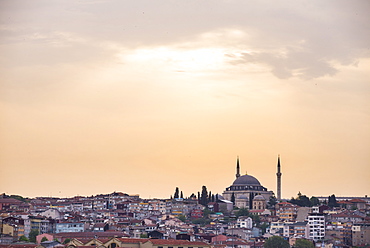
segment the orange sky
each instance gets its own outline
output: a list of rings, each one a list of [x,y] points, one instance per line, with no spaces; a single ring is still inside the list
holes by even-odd
[[[309,196],[352,196],[370,195],[370,16],[370,3],[365,1],[282,1],[275,5],[268,1],[58,1],[15,1],[0,1],[0,192],[30,196],[57,196],[90,195],[118,191],[148,197],[169,197],[177,186],[187,196],[200,190],[203,184],[214,193],[220,193],[234,181],[236,157],[240,156],[241,170],[256,177],[267,188],[276,192],[276,162],[280,153],[282,168],[282,197],[290,198],[300,192]]]

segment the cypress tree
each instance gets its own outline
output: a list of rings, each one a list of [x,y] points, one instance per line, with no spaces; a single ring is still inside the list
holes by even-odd
[[[329,195],[328,202],[328,206],[331,207],[337,207],[338,205],[338,203],[337,203],[335,195],[334,194],[330,196]]]
[[[177,198],[179,198],[179,189],[177,186],[175,190],[174,196],[175,200]]]
[[[231,203],[232,201],[234,205],[235,203],[235,195],[233,191],[231,198]]]
[[[207,205],[208,201],[207,202],[208,198],[208,194],[206,186],[202,186],[202,191],[201,195],[200,204],[204,205],[205,206]]]

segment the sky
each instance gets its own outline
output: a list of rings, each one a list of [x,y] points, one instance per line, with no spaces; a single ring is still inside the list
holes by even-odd
[[[0,1],[0,192],[30,197],[41,196],[65,197],[116,192],[138,194],[144,198],[169,198],[178,186],[185,196],[200,191],[204,184],[211,193],[222,193],[235,179],[236,157],[240,158],[241,173],[255,176],[265,188],[276,192],[276,166],[279,153],[282,167],[282,197],[290,199],[299,192],[308,196],[370,196],[370,14],[370,2],[361,0],[265,1],[250,0],[186,1],[157,0],[113,1],[88,0],[84,1],[45,0],[25,1]]]

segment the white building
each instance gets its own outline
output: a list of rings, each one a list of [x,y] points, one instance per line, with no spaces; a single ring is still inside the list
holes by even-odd
[[[85,227],[84,223],[80,222],[63,222],[61,223],[57,223],[56,226],[56,233],[73,232],[83,232],[85,231]]]
[[[309,239],[316,241],[324,239],[325,235],[325,217],[323,214],[317,213],[310,213],[308,217],[308,225],[309,235]]]
[[[237,219],[237,223],[238,227],[243,228],[245,228],[252,229],[253,225],[253,221],[251,217],[240,217]]]

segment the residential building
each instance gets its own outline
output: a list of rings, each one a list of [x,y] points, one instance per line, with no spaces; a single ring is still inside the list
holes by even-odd
[[[363,246],[370,245],[370,223],[357,223],[352,226],[352,246]]]
[[[336,246],[342,245],[343,246],[351,246],[352,244],[352,223],[346,223],[334,222],[332,223],[327,223],[325,233],[325,240],[330,242],[334,244]]]
[[[56,229],[55,233],[75,232],[83,232],[85,231],[85,227],[84,223],[80,222],[62,222],[56,224]]]
[[[253,221],[251,217],[239,217],[237,220],[237,226],[240,228],[246,228],[251,229],[253,226]]]
[[[281,221],[286,221],[290,222],[291,221],[295,221],[297,216],[297,212],[298,206],[294,204],[286,202],[281,202],[276,205],[276,214]]]
[[[22,236],[24,235],[24,220],[19,218],[9,217],[7,217],[2,220],[2,234],[7,234],[13,237],[13,240],[16,241]]]
[[[293,238],[291,237],[298,238],[308,238],[309,235],[307,234],[309,233],[308,222],[295,222],[297,223],[288,224],[283,226],[283,236],[287,238]]]
[[[317,213],[310,213],[308,217],[308,222],[309,230],[308,228],[309,234],[309,239],[313,240],[314,241],[323,240],[325,236],[325,217],[323,214]]]

